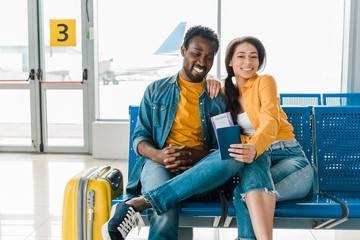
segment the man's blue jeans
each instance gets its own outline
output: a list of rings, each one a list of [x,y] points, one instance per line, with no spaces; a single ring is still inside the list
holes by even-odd
[[[221,160],[217,150],[200,161],[193,167],[180,174],[170,173],[163,165],[147,160],[143,167],[141,175],[142,192],[152,204],[153,209],[149,209],[149,215],[150,226],[149,239],[154,239],[158,240],[163,239],[169,240],[173,239],[177,239],[178,234],[179,202],[188,198],[193,195],[204,193],[210,191],[226,182],[230,178],[237,174],[244,164],[233,159]]]
[[[175,203],[173,207],[163,214],[159,215],[152,209],[148,209],[148,217],[150,225],[149,234],[149,240],[166,240],[177,239],[178,233],[178,224],[180,207],[180,203]],[[162,165],[151,160],[147,160],[143,166],[141,173],[142,193],[149,191],[161,185],[176,176],[175,174],[170,172]]]

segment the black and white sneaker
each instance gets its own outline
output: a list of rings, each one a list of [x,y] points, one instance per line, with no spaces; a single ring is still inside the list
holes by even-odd
[[[141,216],[139,212],[138,212],[131,205],[121,202],[116,204],[112,207],[109,221],[105,223],[102,227],[102,236],[104,240],[124,240],[130,231],[132,229],[138,226],[140,232],[141,226],[145,226]]]

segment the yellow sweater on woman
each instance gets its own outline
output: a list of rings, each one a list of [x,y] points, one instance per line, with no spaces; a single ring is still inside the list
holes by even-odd
[[[241,139],[243,143],[250,143],[255,145],[256,151],[257,153],[255,158],[259,157],[275,140],[295,140],[295,137],[293,133],[293,128],[291,124],[287,122],[287,116],[281,107],[275,79],[269,75],[256,75],[252,76],[241,89],[244,98],[245,110],[254,129],[255,129],[256,133],[250,136],[241,135]]]

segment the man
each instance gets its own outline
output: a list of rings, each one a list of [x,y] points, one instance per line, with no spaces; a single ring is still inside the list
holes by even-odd
[[[210,117],[225,112],[225,101],[220,95],[212,100],[208,92],[205,79],[213,64],[214,58],[219,46],[218,38],[214,31],[206,27],[196,26],[189,29],[185,35],[181,51],[183,58],[183,66],[179,73],[171,77],[156,81],[149,85],[145,92],[140,105],[139,115],[133,137],[134,149],[140,157],[129,179],[127,193],[130,198],[153,189],[189,169],[210,153],[212,149],[217,148],[217,142],[211,124]],[[147,210],[150,224],[149,239],[159,240],[164,239],[169,240],[178,238],[179,203],[175,203],[173,207],[160,215],[152,209]],[[142,219],[137,212],[143,211],[127,204],[123,206],[113,207],[110,221],[103,226],[103,239],[124,239],[130,230],[128,225],[134,226],[136,221]],[[126,215],[131,210],[133,214],[132,220],[128,219]]]

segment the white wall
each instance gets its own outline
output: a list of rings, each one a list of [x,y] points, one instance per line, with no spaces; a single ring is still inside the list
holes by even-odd
[[[114,159],[128,159],[130,130],[129,132],[129,122],[103,121],[96,121],[92,123],[93,133],[93,158]]]

